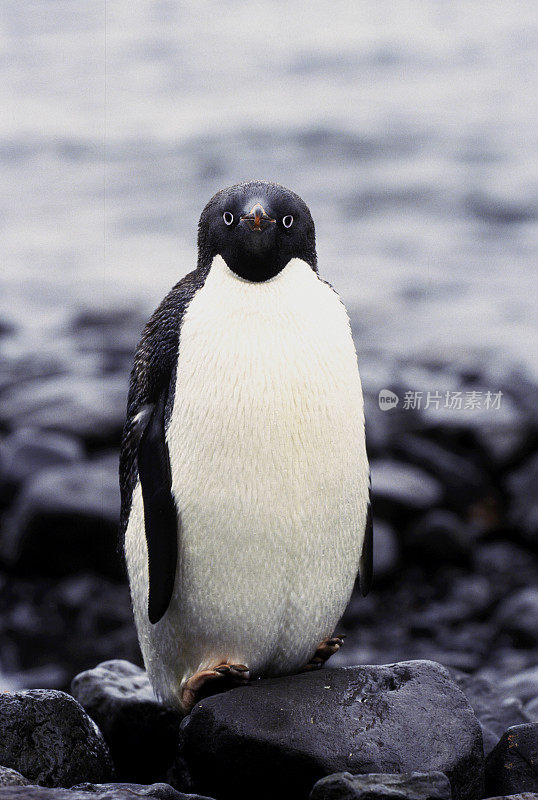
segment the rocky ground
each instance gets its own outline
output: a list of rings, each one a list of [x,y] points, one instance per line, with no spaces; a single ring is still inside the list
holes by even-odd
[[[330,671],[261,683],[203,701],[180,728],[178,716],[155,703],[141,665],[122,563],[116,548],[118,510],[117,457],[132,352],[144,321],[135,311],[81,313],[57,333],[54,346],[29,356],[15,346],[17,331],[2,327],[0,370],[0,663],[4,693],[0,697],[0,798],[125,798],[134,796],[179,799],[186,790],[222,800],[229,797],[351,798],[358,797],[452,798],[467,800],[537,791],[538,650],[537,525],[537,427],[533,412],[537,388],[526,376],[481,355],[454,353],[405,364],[371,348],[360,347],[373,491],[376,542],[374,588],[366,599],[355,593],[340,628],[348,636]],[[480,392],[481,408],[445,409],[445,393],[461,391],[465,405],[470,392]],[[381,411],[377,395],[386,388],[400,396],[397,408]],[[406,408],[406,391],[423,392],[420,409]],[[503,392],[500,408],[485,408],[486,392]],[[427,391],[440,393],[441,401],[425,409]]]

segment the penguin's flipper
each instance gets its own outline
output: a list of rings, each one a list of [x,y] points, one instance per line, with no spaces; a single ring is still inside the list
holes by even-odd
[[[173,496],[169,455],[165,435],[165,422],[164,417],[168,390],[162,390],[155,404],[146,406],[143,413],[147,421],[141,436],[138,451],[138,471],[141,484],[144,509],[145,532],[147,541],[149,574],[149,589],[148,612],[150,623],[155,624],[160,620],[168,608],[172,596],[175,580],[177,560],[179,517]]]
[[[371,587],[373,572],[373,526],[371,502],[371,492],[370,490],[368,502],[364,536],[359,564],[359,577],[361,593],[364,597],[367,595]]]

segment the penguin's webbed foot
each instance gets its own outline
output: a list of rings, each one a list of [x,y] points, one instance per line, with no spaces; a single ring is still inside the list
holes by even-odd
[[[316,670],[321,668],[325,662],[341,648],[344,642],[346,636],[344,634],[331,637],[324,640],[319,644],[315,653],[311,660],[302,668],[301,672],[311,671]]]
[[[222,663],[214,667],[199,671],[190,677],[182,687],[181,696],[181,704],[186,714],[190,713],[195,704],[206,697],[222,692],[235,687],[245,685],[249,682],[250,674],[248,667],[241,664]]]

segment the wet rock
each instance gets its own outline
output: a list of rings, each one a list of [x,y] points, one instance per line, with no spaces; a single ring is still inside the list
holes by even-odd
[[[0,787],[11,786],[27,786],[30,782],[16,770],[6,767],[0,766]]]
[[[97,727],[74,699],[63,692],[46,690],[33,690],[12,694],[0,694],[0,764],[21,772],[30,782],[50,786],[71,786],[82,781],[106,781],[112,779],[112,764],[107,746]]]
[[[399,559],[399,546],[397,537],[393,528],[385,521],[378,519],[374,519],[374,553],[373,557],[374,569],[374,580],[378,582],[382,581],[394,575],[398,567]]]
[[[507,487],[511,497],[509,515],[511,523],[517,528],[529,545],[538,548],[538,496],[536,492],[536,486],[538,486],[538,453],[531,458],[519,469],[507,478]]]
[[[503,691],[514,695],[520,699],[523,703],[527,703],[532,700],[538,697],[538,666],[535,666],[504,679],[500,685]]]
[[[487,579],[496,598],[502,602],[514,591],[527,585],[534,586],[538,580],[537,562],[527,551],[508,541],[499,541],[476,546],[474,553],[474,570]]]
[[[390,519],[394,518],[401,522],[402,516],[407,517],[435,506],[440,502],[442,495],[441,487],[438,481],[420,468],[393,460],[385,459],[371,462],[371,473],[373,500],[376,514]]]
[[[178,745],[181,716],[157,701],[145,671],[126,661],[114,660],[100,664],[95,668],[77,675],[73,680],[71,689],[74,696],[100,728],[110,749],[118,779],[128,778],[144,784],[163,778],[173,761]]]
[[[328,776],[322,779],[315,784],[308,800],[451,800],[451,789],[449,780],[443,773],[438,771],[427,773],[416,772],[400,774],[378,774],[352,775],[347,772]]]
[[[532,792],[525,792],[521,793],[507,795],[503,795],[495,797],[489,798],[486,800],[538,800],[538,793]]]
[[[414,612],[411,617],[413,630],[416,634],[422,630],[434,633],[440,628],[447,625],[456,625],[461,622],[470,620],[483,614],[488,608],[493,600],[490,586],[487,580],[481,576],[469,574],[457,577],[452,576],[448,590],[440,600],[433,600],[429,602],[426,608]]]
[[[471,451],[476,448],[483,456],[483,464],[492,472],[502,469],[517,460],[518,456],[525,452],[527,439],[530,433],[530,424],[528,418],[508,395],[501,396],[499,408],[485,408],[486,390],[479,384],[467,386],[463,396],[463,405],[461,409],[452,409],[442,406],[438,409],[432,409],[424,412],[424,423],[429,437],[437,441],[445,441],[448,445],[457,449],[462,447]],[[479,391],[480,408],[464,408],[468,391]]]
[[[7,521],[1,542],[3,557],[20,572],[45,574],[58,576],[91,569],[111,577],[122,577],[123,571],[118,553],[117,536],[119,513],[119,493],[116,458],[109,460],[54,467],[42,471],[23,488]]]
[[[138,308],[104,308],[100,309],[91,308],[78,312],[70,326],[73,333],[76,348],[79,352],[95,354],[99,357],[102,369],[106,372],[124,370],[129,370],[135,349],[141,336],[147,317]]]
[[[489,481],[486,475],[469,459],[455,453],[436,442],[410,434],[406,434],[398,437],[395,443],[395,451],[401,458],[426,470],[442,483],[445,500],[453,507],[459,510],[464,506],[476,501],[487,493]]]
[[[473,709],[481,725],[484,744],[484,752],[486,756],[492,751],[507,728],[511,726],[527,723],[529,719],[523,708],[521,701],[487,679],[478,676],[466,674],[457,670],[449,670],[452,678],[465,695]]]
[[[81,443],[76,439],[61,433],[51,432],[28,428],[23,428],[15,431],[2,442],[2,464],[0,468],[0,480],[2,484],[2,493],[12,495],[21,484],[42,470],[50,467],[68,464],[83,460],[84,452]]]
[[[500,630],[510,634],[516,646],[538,645],[538,588],[528,587],[514,593],[498,606],[496,620]]]
[[[471,708],[444,668],[432,662],[420,661],[381,666],[366,666],[329,670],[261,681],[200,701],[182,724],[183,749],[181,757],[185,759],[196,790],[227,800],[238,797],[305,799],[314,783],[326,775],[349,770],[353,773],[386,773],[423,771],[442,771],[450,778],[454,800],[469,800],[482,797],[482,741],[479,724]]]
[[[40,351],[29,354],[22,354],[10,356],[3,353],[0,362],[0,391],[16,389],[21,392],[24,386],[27,390],[35,383],[65,374],[69,371],[69,364],[64,360],[58,357],[58,353],[49,353],[45,351]]]
[[[522,792],[533,792],[538,791],[538,723],[527,724],[510,727],[486,760],[486,790],[488,795],[509,795]]]
[[[455,513],[441,509],[435,509],[427,513],[408,529],[405,536],[405,547],[417,562],[430,566],[436,566],[450,564],[462,564],[470,559],[472,546],[472,534]]]
[[[10,429],[28,426],[35,428],[64,432],[82,440],[90,447],[118,446],[124,421],[128,382],[127,376],[89,377],[77,375],[67,375],[46,379],[26,385],[14,386],[3,393],[0,408],[0,423]]]
[[[198,795],[186,794],[177,791],[167,784],[161,783],[156,783],[152,785],[144,785],[129,783],[114,783],[96,784],[84,783],[71,789],[49,788],[38,786],[29,786],[24,789],[18,787],[0,788],[0,800],[133,800],[133,798],[145,798],[149,800],[212,800]]]
[[[5,588],[0,589],[0,624],[3,667],[15,674],[16,684],[13,690],[46,687],[68,690],[73,675],[92,666],[97,662],[116,657],[139,663],[141,659],[133,619],[128,587],[124,584],[109,580],[94,573],[82,573],[61,579],[53,578],[45,579],[10,577]]]
[[[525,705],[525,712],[530,722],[538,722],[538,696]]]

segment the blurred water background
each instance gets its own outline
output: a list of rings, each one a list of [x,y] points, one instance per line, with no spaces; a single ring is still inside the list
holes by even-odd
[[[195,3],[160,0],[115,1],[81,4],[70,0],[8,0],[3,4],[1,80],[5,111],[0,122],[0,151],[3,258],[0,314],[32,329],[32,347],[45,344],[50,323],[65,319],[77,305],[139,304],[148,313],[172,283],[195,265],[195,227],[203,204],[220,187],[251,178],[274,180],[295,189],[310,205],[317,227],[321,272],[338,287],[361,330],[364,347],[385,347],[406,355],[421,349],[489,348],[535,370],[536,122],[535,82],[537,25],[535,5],[527,0],[504,3],[488,0],[274,3],[254,5],[246,0],[205,0]]]
[[[115,656],[140,661],[124,578],[114,551],[118,508],[117,453],[133,350],[145,319],[172,284],[195,266],[197,218],[208,199],[222,186],[254,178],[278,181],[299,193],[310,206],[316,223],[320,271],[337,288],[350,311],[364,383],[377,529],[376,586],[367,600],[353,599],[345,625],[350,636],[339,663],[428,656],[457,668],[500,677],[530,669],[536,658],[536,473],[536,243],[536,63],[538,24],[532,0],[311,1],[256,3],[239,0],[141,0],[80,3],[73,0],[4,0],[0,14],[0,93],[0,187],[2,259],[0,282],[0,663],[7,686],[68,686],[74,672]],[[376,398],[380,390],[503,390],[502,409],[447,415],[442,407],[427,414],[380,410]]]

